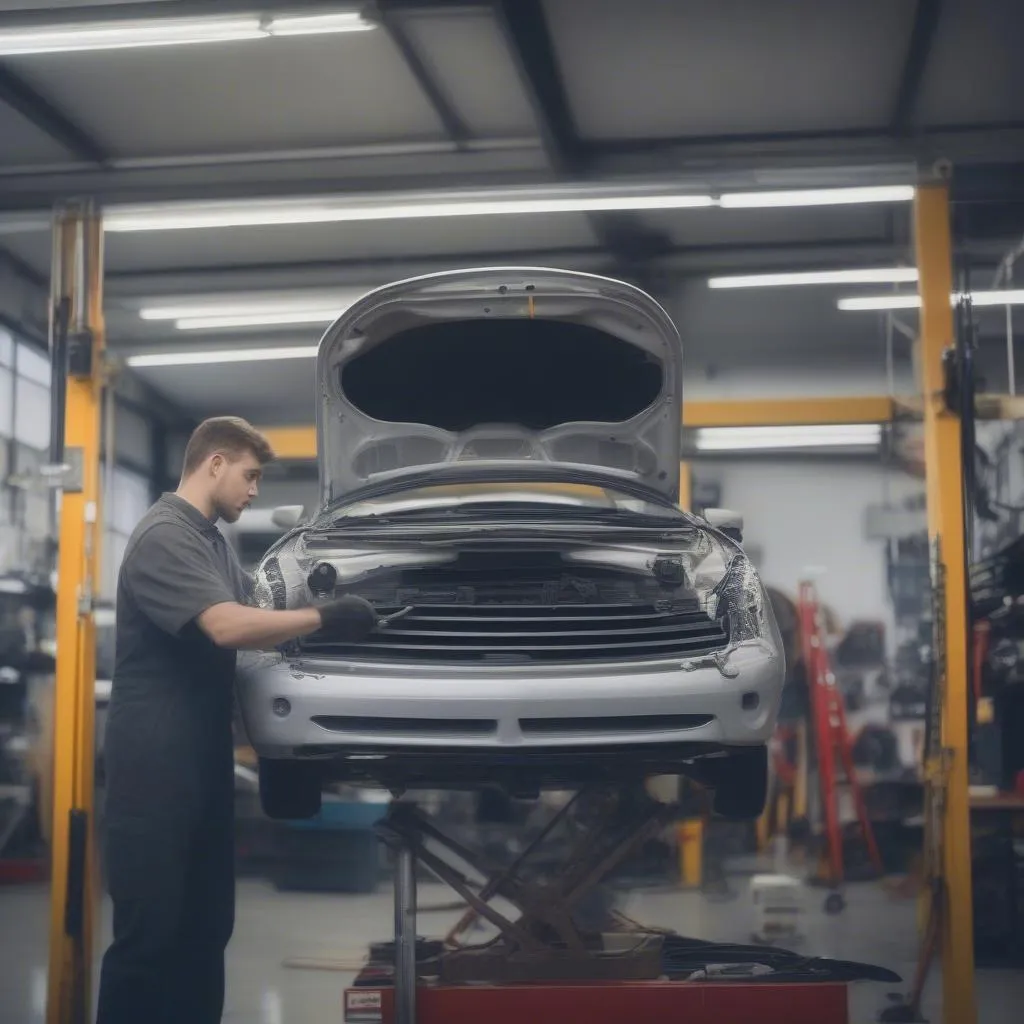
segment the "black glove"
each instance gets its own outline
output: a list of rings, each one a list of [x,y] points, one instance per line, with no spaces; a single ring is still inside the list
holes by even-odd
[[[374,629],[377,625],[379,617],[371,604],[364,599],[355,595],[347,595],[319,606],[322,623],[322,631],[334,638],[348,642],[358,642],[364,640]]]

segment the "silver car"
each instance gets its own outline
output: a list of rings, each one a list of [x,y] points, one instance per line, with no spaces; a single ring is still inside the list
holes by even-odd
[[[517,793],[656,774],[687,774],[714,788],[716,811],[730,817],[755,817],[764,807],[768,740],[773,730],[784,677],[782,646],[770,604],[736,532],[678,509],[683,359],[678,334],[666,312],[646,293],[616,280],[552,269],[489,268],[431,275],[386,286],[363,297],[331,326],[320,344],[317,362],[319,510],[289,531],[266,553],[255,573],[258,604],[290,609],[350,592],[371,600],[383,620],[367,641],[353,644],[324,632],[242,660],[239,677],[242,714],[258,757],[264,810],[273,817],[311,817],[326,781],[370,782],[391,788],[502,785]]]

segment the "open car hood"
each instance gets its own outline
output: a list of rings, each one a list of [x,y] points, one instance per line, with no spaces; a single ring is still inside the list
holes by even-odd
[[[328,329],[320,344],[317,361],[317,424],[322,508],[359,489],[442,467],[473,475],[522,467],[547,478],[561,470],[588,468],[632,482],[674,502],[679,492],[682,354],[678,333],[664,309],[643,291],[622,282],[570,271],[527,268],[486,268],[435,274],[391,284],[363,296]]]

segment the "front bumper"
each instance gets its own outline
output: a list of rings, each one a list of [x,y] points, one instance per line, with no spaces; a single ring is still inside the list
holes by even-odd
[[[354,754],[380,748],[424,753],[448,751],[544,752],[656,744],[749,745],[767,742],[772,732],[785,675],[782,653],[764,641],[749,641],[717,656],[655,663],[499,668],[411,664],[398,666],[367,662],[289,661],[276,652],[239,657],[239,692],[241,709],[250,742],[260,757],[281,758]]]

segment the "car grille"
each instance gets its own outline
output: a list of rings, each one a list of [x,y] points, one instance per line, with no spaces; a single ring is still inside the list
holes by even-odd
[[[418,604],[412,611],[357,644],[346,644],[318,634],[305,638],[300,645],[305,655],[357,660],[513,664],[548,662],[629,661],[698,656],[722,650],[728,643],[727,623],[710,618],[693,603],[681,608],[662,610],[653,605],[559,604],[555,606]],[[382,615],[399,610],[395,607],[377,607]]]

